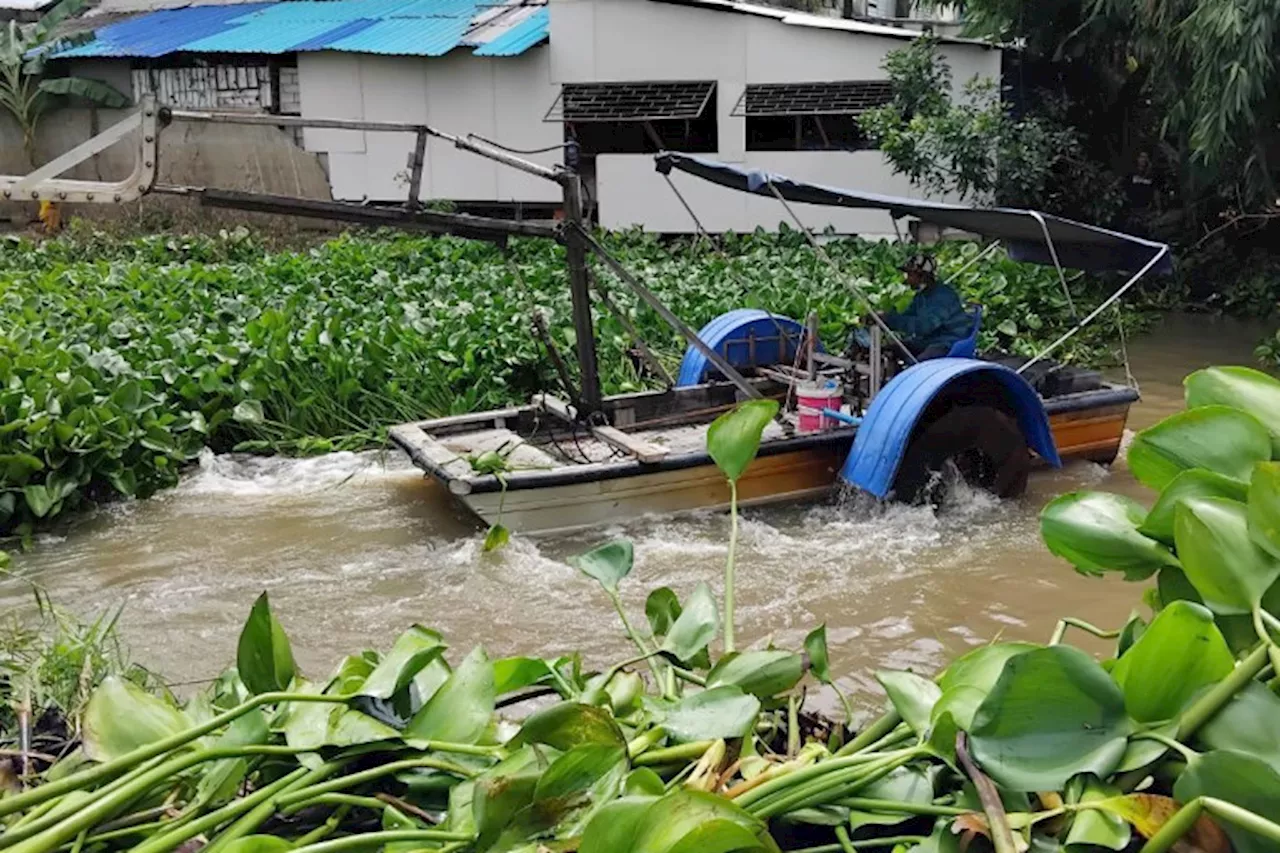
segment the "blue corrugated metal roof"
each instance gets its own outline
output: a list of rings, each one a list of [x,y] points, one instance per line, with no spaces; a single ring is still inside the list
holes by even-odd
[[[526,19],[474,51],[476,56],[508,57],[518,55],[549,38],[550,15],[548,9],[544,7],[535,12]]]
[[[155,12],[98,29],[94,41],[58,52],[56,57],[156,57],[178,52],[275,54],[325,50],[361,53],[440,56],[460,46],[477,46],[466,38],[473,30],[483,30],[486,41],[474,52],[482,56],[515,56],[546,39],[550,20],[545,7],[527,16],[527,6],[511,5],[511,12],[492,17],[493,9],[507,5],[501,0],[287,0],[280,2],[189,7]],[[511,16],[511,27],[502,30],[503,15]]]

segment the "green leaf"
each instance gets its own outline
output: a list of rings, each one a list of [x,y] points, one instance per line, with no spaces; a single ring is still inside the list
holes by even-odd
[[[1239,497],[1238,500],[1247,500],[1247,517],[1250,536],[1255,543],[1274,557],[1280,558],[1280,462],[1263,462],[1255,467],[1246,497]]]
[[[829,685],[833,683],[829,662],[826,627],[824,622],[808,634],[803,642],[808,661],[808,668],[819,682]]]
[[[1185,803],[1202,796],[1224,800],[1280,824],[1280,772],[1259,758],[1245,753],[1228,750],[1217,750],[1202,755],[1190,762],[1175,784],[1173,791],[1176,801]],[[1276,844],[1227,821],[1219,821],[1220,825],[1230,838],[1235,853],[1274,853]]]
[[[1180,502],[1190,497],[1221,497],[1245,502],[1249,489],[1238,481],[1205,469],[1190,469],[1181,473],[1166,486],[1139,529],[1141,533],[1168,545],[1174,545],[1175,509]]]
[[[856,795],[860,798],[923,805],[932,805],[935,795],[935,786],[930,773],[922,769],[908,766],[896,768],[887,775],[860,789]],[[854,809],[849,814],[849,828],[852,833],[864,826],[894,826],[913,819],[912,815],[899,812],[875,812]]]
[[[929,743],[932,748],[949,760],[955,757],[956,736],[961,731],[969,731],[977,711],[986,697],[989,691],[973,686],[961,684],[943,692],[932,710],[930,718]]]
[[[544,659],[524,657],[510,657],[494,661],[495,694],[499,696],[536,684],[551,675],[551,666]]]
[[[1099,847],[1114,850],[1124,850],[1131,840],[1132,832],[1128,823],[1123,819],[1107,810],[1099,809],[1084,809],[1075,814],[1065,840],[1065,846],[1069,853],[1090,853]],[[1104,783],[1091,774],[1083,774],[1071,779],[1066,789],[1066,802],[1071,805],[1104,801],[1121,795],[1120,790]]]
[[[588,576],[594,578],[609,592],[616,593],[619,582],[629,574],[634,564],[634,548],[630,540],[616,539],[569,560],[570,564]]]
[[[1280,458],[1280,382],[1267,374],[1251,368],[1234,366],[1204,368],[1189,375],[1184,380],[1185,397],[1188,408],[1197,408],[1212,405],[1223,405],[1243,410],[1256,418],[1265,426],[1270,434],[1273,448],[1272,456]]]
[[[589,743],[576,746],[555,759],[537,782],[533,799],[540,823],[548,826],[572,819],[586,810],[614,799],[621,792],[628,765],[625,745]],[[577,826],[564,827],[564,835],[577,835],[581,828]]]
[[[660,798],[656,796],[639,796],[631,795],[608,803],[595,815],[585,828],[579,848],[579,853],[629,853],[636,850],[635,841],[650,808]]]
[[[1145,723],[1170,719],[1176,716],[1201,687],[1220,681],[1234,669],[1234,658],[1214,621],[1213,614],[1201,605],[1185,601],[1175,601],[1160,611],[1152,623],[1137,641],[1119,660],[1112,670],[1112,676],[1124,692],[1126,710],[1133,719]]]
[[[1107,673],[1084,652],[1067,646],[1054,646],[1027,652],[1009,659],[996,683],[975,714],[970,734],[973,754],[983,768],[1000,786],[1016,791],[1061,790],[1071,776],[1088,771],[1104,778],[1115,769],[1125,752],[1130,725],[1125,713],[1123,693]]]
[[[737,686],[744,692],[763,698],[769,698],[792,689],[803,676],[803,660],[800,655],[782,650],[766,650],[729,654],[719,660],[707,676],[706,687],[711,688],[723,685]]]
[[[1280,773],[1280,698],[1260,682],[1252,681],[1243,688],[1216,714],[1196,732],[1196,740],[1203,748],[1213,750],[1233,750],[1254,756],[1267,762]]]
[[[706,740],[742,738],[752,730],[760,709],[760,701],[755,697],[745,693],[738,687],[726,685],[705,690],[685,697],[666,710],[662,725],[673,740],[679,743]]]
[[[572,702],[562,702],[537,712],[529,716],[512,742],[516,744],[546,744],[564,752],[582,744],[626,745],[626,739],[611,714],[603,708]]]
[[[286,705],[280,725],[283,730],[287,744],[294,748],[318,749],[327,743],[330,720],[344,707],[340,705],[315,702],[298,702]],[[307,680],[299,678],[292,689],[298,693],[319,695],[321,691]],[[300,762],[313,767],[319,765],[319,757],[312,756],[304,760],[300,758]]]
[[[716,637],[718,618],[715,601],[706,583],[699,583],[695,588],[685,607],[670,629],[660,649],[671,654],[682,662],[688,662],[697,656]]]
[[[89,101],[96,105],[117,110],[129,106],[131,99],[112,86],[99,80],[75,77],[59,77],[40,80],[38,87],[40,91],[50,95],[73,96]]]
[[[1018,334],[1018,328],[1015,322],[1010,319],[1005,319],[997,325],[997,330],[1003,334],[1010,337],[1016,337]]]
[[[679,789],[660,798],[634,797],[616,801],[600,811],[587,826],[579,849],[580,853],[750,853],[755,850],[775,853],[779,849],[768,834],[766,825],[725,798],[706,793]]]
[[[33,514],[40,518],[44,518],[50,511],[56,502],[52,495],[44,485],[31,485],[23,487],[22,492],[26,504]]]
[[[260,425],[266,422],[262,403],[258,400],[246,399],[237,404],[232,411],[232,417],[235,422],[253,425]]]
[[[876,678],[885,689],[894,708],[911,729],[920,737],[926,736],[930,727],[931,713],[942,693],[941,688],[934,682],[909,672],[895,671],[881,671],[876,673]]]
[[[1222,498],[1189,498],[1180,503],[1176,511],[1175,538],[1184,573],[1210,610],[1218,614],[1249,614],[1269,588],[1280,576],[1280,563],[1251,541],[1248,526],[1246,505]]]
[[[501,549],[507,544],[510,538],[510,530],[501,524],[495,523],[488,530],[482,545],[482,551],[486,553]]]
[[[237,668],[242,681],[253,695],[287,689],[294,677],[296,669],[289,641],[282,627],[271,612],[267,593],[263,592],[255,602],[240,635],[237,653]]]
[[[651,591],[647,597],[645,607],[645,613],[654,637],[660,639],[666,636],[672,626],[678,619],[682,612],[682,608],[674,591],[667,587],[661,587]]]
[[[1022,654],[1042,647],[1036,644],[1021,642],[1010,642],[981,646],[956,659],[938,677],[937,681],[945,694],[963,686],[976,688],[985,695],[994,687],[1009,659]]]
[[[494,713],[496,701],[493,665],[487,658],[482,648],[477,647],[463,661],[452,674],[410,721],[404,731],[404,739],[411,744],[418,741],[439,741],[470,744],[478,741],[488,728]]]
[[[1246,484],[1255,463],[1271,459],[1271,438],[1267,430],[1256,418],[1240,410],[1223,406],[1206,406],[1178,413],[1137,434],[1130,445],[1127,458],[1130,469],[1139,481],[1153,489],[1163,489],[1182,471],[1195,468],[1204,468]]]
[[[147,745],[184,731],[193,725],[183,712],[122,678],[113,675],[107,677],[94,691],[84,711],[82,722],[84,752],[93,761],[106,762],[120,757],[139,747]]]
[[[227,758],[210,764],[201,776],[197,789],[197,799],[204,803],[215,804],[235,797],[249,770],[249,760],[244,758]],[[270,736],[266,717],[261,709],[255,709],[234,720],[223,734],[218,737],[214,746],[221,748],[266,744]]]
[[[1107,571],[1123,571],[1127,580],[1142,580],[1166,565],[1178,565],[1178,560],[1164,545],[1138,532],[1147,515],[1138,503],[1124,496],[1105,492],[1075,492],[1063,495],[1047,504],[1040,516],[1042,537],[1050,552],[1069,561],[1082,574],[1099,575]]]
[[[779,409],[778,401],[757,399],[745,402],[732,411],[718,417],[707,430],[707,451],[728,480],[736,483],[756,455],[764,429],[776,415]]]
[[[127,412],[135,412],[142,403],[142,390],[140,384],[135,380],[129,380],[117,388],[111,395],[111,400],[122,409]]]
[[[665,791],[665,784],[655,771],[646,767],[641,767],[630,772],[624,781],[624,796],[661,796]]]
[[[517,837],[502,839],[504,832],[523,813],[527,814],[540,778],[545,769],[545,757],[527,748],[509,757],[476,780],[472,801],[474,825],[477,837],[475,845],[476,850],[508,849],[523,839],[518,837],[524,833],[512,833]],[[500,844],[500,839],[509,842]]]
[[[414,625],[398,637],[392,648],[365,680],[359,691],[361,695],[383,698],[389,698],[405,689],[419,672],[441,656],[446,649],[442,636],[437,632],[419,625]]]

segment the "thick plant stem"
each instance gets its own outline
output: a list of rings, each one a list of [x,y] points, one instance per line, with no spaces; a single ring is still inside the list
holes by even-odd
[[[148,760],[172,751],[222,727],[260,706],[292,702],[317,702],[333,704],[348,704],[350,698],[314,694],[264,693],[253,697],[240,705],[194,727],[135,749],[122,756],[14,796],[0,799],[0,817],[27,809],[53,797],[90,786],[115,777]]]
[[[295,848],[316,843],[335,831],[352,807],[348,805],[340,805],[325,822],[308,833],[294,840]]]
[[[299,788],[279,797],[277,801],[284,814],[296,811],[299,804],[304,804],[319,795],[339,791],[404,770],[423,768],[429,768],[457,774],[465,778],[471,774],[451,763],[429,758],[419,758],[390,762],[324,782]]]
[[[293,853],[338,853],[342,851],[379,847],[394,842],[434,841],[471,842],[474,836],[461,833],[438,830],[400,830],[358,834],[295,848]]]
[[[954,806],[854,797],[839,800],[841,805],[854,809],[867,811],[890,812],[905,814],[941,816],[959,816],[972,813],[973,809],[967,809]]]
[[[758,817],[767,819],[792,811],[836,801],[853,795],[868,785],[882,778],[894,769],[926,753],[920,749],[911,749],[887,756],[863,766],[854,766],[786,789],[771,797],[757,801],[745,810]]]
[[[1184,742],[1219,711],[1242,689],[1261,672],[1268,662],[1268,648],[1266,644],[1260,644],[1223,679],[1216,684],[1184,711],[1180,718],[1175,740]]]
[[[675,762],[692,761],[700,757],[713,745],[714,741],[697,741],[666,748],[644,752],[632,762],[637,766],[652,766]]]
[[[738,504],[736,480],[729,480],[731,498],[730,511],[731,524],[725,575],[724,606],[724,651],[727,655],[735,650],[735,570],[736,548],[738,536]]]
[[[799,697],[793,692],[788,698],[788,757],[793,758],[798,754],[801,744],[801,736],[799,724]]]
[[[308,770],[271,796],[262,800],[222,832],[203,849],[201,853],[216,853],[238,839],[251,834],[264,822],[272,817],[281,808],[281,801],[284,796],[308,787],[321,780],[328,778],[341,770],[346,762],[330,762]]]
[[[92,827],[116,815],[136,799],[157,785],[198,764],[224,758],[236,758],[251,755],[295,755],[308,751],[303,748],[272,746],[242,746],[200,750],[181,755],[131,779],[128,784],[105,796],[97,797],[65,820],[37,835],[8,848],[13,853],[44,853],[74,839],[81,830]]]
[[[851,841],[849,847],[855,850],[886,848],[892,848],[902,845],[915,845],[923,843],[928,839],[924,836],[914,835],[906,835]],[[792,852],[794,853],[845,853],[846,847],[841,843],[836,843],[804,848]]]
[[[762,784],[745,791],[733,799],[739,806],[746,808],[770,795],[823,776],[853,767],[864,767],[881,760],[886,755],[861,755],[840,757],[805,766],[777,776]]]
[[[855,853],[856,849],[853,845],[847,829],[844,825],[838,825],[835,829],[835,835],[843,853]]]
[[[1250,811],[1228,802],[1213,798],[1199,797],[1184,805],[1148,840],[1138,853],[1168,853],[1181,838],[1190,831],[1202,813],[1207,812],[1222,821],[1228,822],[1268,840],[1274,844],[1280,845],[1280,825]]]
[[[873,723],[865,728],[856,736],[836,753],[837,756],[846,756],[855,754],[863,750],[889,734],[902,722],[900,715],[895,711],[890,710]]]
[[[256,791],[246,797],[235,800],[219,809],[158,836],[154,836],[131,850],[130,853],[167,853],[190,839],[224,824],[255,808],[263,802],[270,799],[304,777],[310,772],[304,768],[299,768],[271,784]],[[341,765],[334,765],[333,770],[339,769]]]
[[[1121,630],[1107,630],[1099,628],[1085,621],[1072,617],[1066,617],[1059,621],[1049,641],[1049,645],[1059,645],[1063,640],[1068,627],[1075,627],[1102,639],[1114,639],[1120,636]]]
[[[1017,853],[1018,849],[998,790],[990,778],[980,771],[969,756],[967,734],[962,731],[957,734],[955,743],[957,757],[963,769],[973,782],[986,815],[991,837],[996,853]]]

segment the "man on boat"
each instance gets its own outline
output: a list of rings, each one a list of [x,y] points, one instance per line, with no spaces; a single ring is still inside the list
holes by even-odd
[[[974,319],[966,310],[955,290],[936,276],[936,261],[931,255],[919,254],[909,259],[900,269],[905,274],[906,282],[917,292],[906,310],[881,314],[881,318],[920,361],[947,356],[954,344],[968,337],[972,330]],[[855,334],[855,341],[865,348],[869,342],[868,331],[860,328]]]

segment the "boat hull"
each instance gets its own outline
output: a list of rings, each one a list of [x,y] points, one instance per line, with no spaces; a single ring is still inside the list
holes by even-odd
[[[499,522],[525,534],[567,532],[615,523],[647,515],[673,515],[703,510],[723,510],[729,506],[730,492],[723,476],[709,460],[706,464],[636,472],[626,476],[508,490],[459,495],[461,502],[488,524]],[[825,443],[776,453],[766,446],[739,480],[739,505],[749,506],[820,498],[832,492],[854,436],[850,430]],[[1050,413],[1050,424],[1062,460],[1088,460],[1109,465],[1121,447],[1130,403],[1126,402]]]

